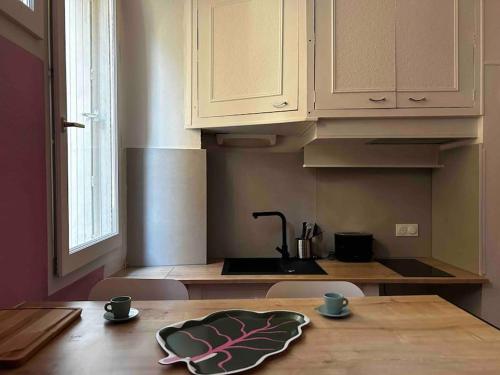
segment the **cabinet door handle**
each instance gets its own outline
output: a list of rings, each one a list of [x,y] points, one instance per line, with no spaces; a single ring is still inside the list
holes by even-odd
[[[426,98],[426,97],[415,98],[413,97],[409,97],[408,101],[409,100],[415,102],[420,102],[428,100]]]
[[[284,101],[279,103],[275,103],[274,102],[273,107],[278,108],[282,108],[288,105],[288,102],[286,101]]]
[[[371,98],[370,96],[369,100],[372,102],[382,102],[386,101],[386,97],[378,98]]]

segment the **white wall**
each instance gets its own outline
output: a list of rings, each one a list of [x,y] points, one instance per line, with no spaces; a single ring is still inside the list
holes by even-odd
[[[481,238],[480,227],[481,173],[483,148],[481,144],[475,144],[441,151],[438,162],[445,167],[432,170],[432,256],[437,259],[449,264],[474,273],[479,273],[481,269],[480,264],[480,248]]]
[[[271,257],[279,254],[273,249],[281,243],[281,222],[276,218],[252,219],[252,211],[281,211],[287,216],[289,249],[292,255],[297,253],[295,239],[300,233],[302,221],[316,221],[324,234],[314,244],[315,254],[325,256],[334,248],[334,233],[344,231],[365,231],[375,234],[374,252],[377,257],[431,257],[431,173],[429,169],[303,168],[303,153],[278,153],[258,152],[224,149],[209,149],[208,154],[208,249],[210,258],[235,257]],[[419,223],[419,237],[394,237],[394,227],[396,223]]]
[[[128,148],[127,153],[127,183],[128,195],[127,208],[128,218],[127,263],[131,266],[152,266],[186,264],[205,264],[207,257],[207,234],[206,157],[205,150],[142,148]]]
[[[117,0],[119,23],[119,71],[120,121],[125,130],[123,144],[127,151],[127,207],[128,263],[137,266],[146,266],[171,264],[206,263],[206,153],[201,148],[201,134],[199,130],[184,130],[185,44],[188,30],[185,17],[190,17],[185,8],[189,3],[184,0]]]
[[[121,119],[126,129],[125,147],[174,148],[201,148],[200,130],[184,130],[184,120],[185,38],[186,25],[184,10],[187,0],[121,0],[117,2],[120,21],[119,28],[120,72],[121,83],[120,90],[121,99],[124,104]]]
[[[483,288],[481,317],[500,328],[500,234],[499,230],[500,226],[500,95],[500,29],[498,21],[500,17],[500,0],[485,0],[485,71],[484,75],[485,83],[485,100],[484,133],[485,163],[484,200],[485,239],[484,237],[486,276],[491,282]]]

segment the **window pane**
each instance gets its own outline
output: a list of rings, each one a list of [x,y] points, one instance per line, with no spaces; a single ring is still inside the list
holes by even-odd
[[[35,0],[18,0],[20,1],[25,5],[29,7],[30,9],[34,10],[34,4]]]
[[[71,253],[117,233],[117,167],[115,105],[114,9],[112,0],[65,0],[65,29],[67,104],[67,121],[85,124],[85,128],[68,128],[68,173],[69,243]]]

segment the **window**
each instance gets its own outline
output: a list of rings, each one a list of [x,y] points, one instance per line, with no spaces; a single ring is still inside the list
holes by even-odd
[[[58,27],[65,35],[59,40],[55,72],[59,80],[59,95],[56,116],[61,119],[56,140],[56,154],[58,173],[56,202],[59,216],[57,228],[58,250],[58,268],[61,275],[71,272],[116,247],[116,240],[118,236],[118,155],[117,151],[115,21],[115,4],[113,0],[65,0],[58,14],[64,16],[64,25]]]
[[[34,1],[36,0],[18,0],[20,1],[25,5],[31,9],[32,10],[34,10]]]
[[[33,36],[38,39],[42,39],[45,37],[44,26],[44,8],[46,5],[46,0],[0,0],[0,11],[8,16],[12,20],[23,27]]]
[[[85,125],[85,128],[72,127],[67,129],[69,246],[70,252],[77,251],[99,240],[116,234],[117,230],[116,159],[116,134],[114,82],[114,54],[112,13],[111,2],[107,0],[66,0],[65,17],[66,88],[67,121]]]

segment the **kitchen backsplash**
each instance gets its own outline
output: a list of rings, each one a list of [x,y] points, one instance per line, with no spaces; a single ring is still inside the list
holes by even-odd
[[[375,256],[431,256],[431,171],[423,169],[383,169],[331,168],[315,169],[303,168],[303,153],[260,153],[235,150],[218,150],[212,149],[207,152],[208,166],[208,258],[237,257],[280,256],[274,249],[281,243],[281,222],[276,218],[252,219],[252,211],[280,210],[287,216],[289,246],[292,254],[296,253],[295,237],[299,236],[302,221],[316,221],[323,231],[323,235],[316,247],[317,251],[325,255],[333,248],[333,233],[340,231],[364,231],[373,233],[375,239],[374,248]],[[395,223],[419,223],[419,237],[395,237]]]

